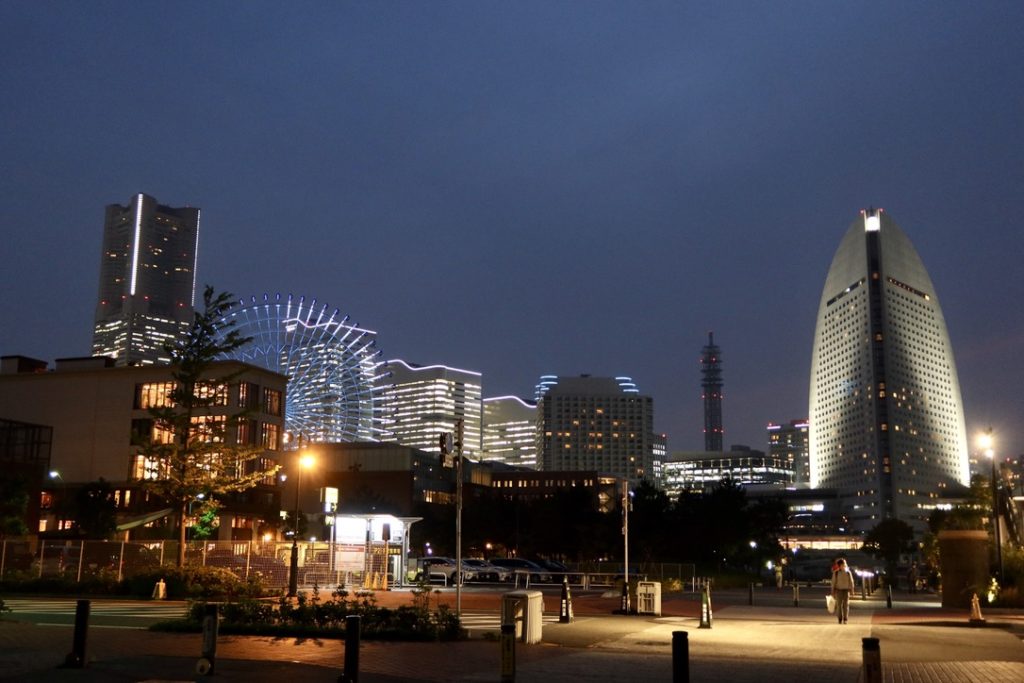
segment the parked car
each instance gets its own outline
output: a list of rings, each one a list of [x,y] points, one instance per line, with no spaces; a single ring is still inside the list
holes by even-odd
[[[563,563],[555,560],[543,559],[539,559],[535,562],[545,569],[552,573],[553,577],[556,582],[561,582],[564,577],[568,577],[569,583],[577,583],[581,581],[581,575],[577,573],[571,573],[571,570]]]
[[[513,570],[506,567],[500,567],[480,558],[464,559],[463,563],[466,568],[474,573],[474,580],[485,582],[507,582],[512,580],[513,574]]]
[[[549,583],[553,582],[553,578],[549,571],[532,561],[521,558],[490,558],[488,561],[496,566],[508,568],[516,574],[528,576],[531,582],[542,583]]]
[[[431,580],[442,576],[447,583],[454,583],[456,572],[456,563],[454,559],[446,557],[435,556],[419,559],[419,568],[415,576],[416,580],[421,580],[425,577]],[[475,571],[468,567],[464,560],[462,572],[463,583],[475,580],[476,576]]]

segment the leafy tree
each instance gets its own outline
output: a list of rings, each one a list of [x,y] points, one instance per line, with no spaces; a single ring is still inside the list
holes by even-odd
[[[165,347],[171,357],[171,375],[175,382],[166,405],[151,408],[149,412],[154,422],[154,430],[142,447],[142,452],[157,464],[157,477],[144,483],[148,489],[168,502],[174,508],[179,542],[177,565],[184,566],[188,504],[202,494],[211,500],[219,496],[250,489],[277,472],[278,466],[264,467],[261,447],[231,443],[229,437],[246,417],[245,413],[210,416],[211,408],[224,405],[225,391],[237,374],[215,375],[215,360],[250,342],[223,317],[232,304],[229,293],[216,294],[208,285],[204,292],[204,311],[196,312],[193,324],[185,337],[172,346]]]
[[[222,507],[220,503],[213,499],[204,498],[199,508],[195,524],[192,529],[192,538],[199,540],[206,540],[212,537],[216,532],[219,526],[218,511]]]
[[[89,539],[107,539],[116,529],[116,505],[110,483],[101,477],[98,481],[87,484],[76,490],[70,513],[79,535]]]
[[[23,536],[29,532],[25,521],[27,514],[29,499],[28,482],[24,477],[12,476],[0,477],[0,538],[8,536]]]
[[[902,520],[894,518],[887,518],[880,522],[867,533],[861,549],[885,561],[888,575],[894,578],[900,555],[913,550],[914,531],[912,527]]]

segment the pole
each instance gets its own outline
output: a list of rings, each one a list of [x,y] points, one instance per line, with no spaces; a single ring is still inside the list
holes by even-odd
[[[622,599],[622,610],[625,614],[630,612],[629,580],[629,509],[630,505],[629,496],[629,485],[627,481],[625,486],[623,498],[623,510],[624,522],[623,526],[624,546],[624,583]]]
[[[343,673],[340,679],[342,683],[358,683],[359,677],[359,659],[361,620],[360,615],[347,615],[345,621],[345,635],[344,666]]]
[[[689,656],[688,633],[685,631],[672,631],[672,679],[673,683],[690,683],[689,668]]]
[[[66,657],[63,668],[83,668],[86,664],[86,649],[90,608],[91,601],[87,600],[78,600],[76,606],[72,650]]]
[[[455,574],[456,584],[456,617],[461,618],[462,567],[462,518],[463,496],[463,451],[464,421],[459,419],[456,426],[457,434],[456,447],[457,451],[456,474],[457,479],[456,486],[456,570]]]
[[[1000,585],[1003,579],[1003,563],[1001,545],[1001,533],[999,517],[998,496],[998,488],[996,476],[996,465],[994,453],[990,451],[989,453],[991,460],[993,509],[994,523],[994,532],[998,571],[997,576]]]
[[[882,683],[882,676],[879,638],[866,637],[862,639],[862,655],[863,675],[860,679],[865,683]]]
[[[298,454],[296,455],[297,469],[295,499],[293,523],[293,544],[291,549],[289,583],[288,597],[295,597],[297,593],[298,551],[297,541],[299,530],[298,518],[299,510],[299,495],[301,483],[302,466],[298,461]],[[302,438],[300,433],[299,439],[301,451],[301,442]]]
[[[203,609],[204,614],[202,625],[202,651],[201,656],[196,665],[196,672],[201,675],[214,675],[219,624],[219,605],[207,603]]]

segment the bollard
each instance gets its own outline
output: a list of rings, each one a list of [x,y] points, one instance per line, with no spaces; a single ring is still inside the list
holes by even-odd
[[[867,600],[866,593],[866,588],[867,578],[862,576],[861,589],[861,600]]]
[[[689,657],[688,634],[686,631],[672,631],[672,679],[673,683],[690,683],[689,668]]]
[[[701,614],[699,628],[712,628],[713,621],[711,601],[709,585],[705,584],[702,594],[701,609]]]
[[[754,601],[754,585],[752,582],[748,584],[748,604],[753,607]]]
[[[78,600],[76,606],[72,650],[66,657],[62,668],[83,668],[86,664],[86,650],[90,604],[90,600]]]
[[[157,600],[162,600],[166,599],[166,584],[163,578],[160,578],[156,583],[153,590],[152,599]]]
[[[886,589],[887,596],[886,601],[887,608],[892,609],[892,594],[891,585],[887,584]]]
[[[339,679],[340,683],[358,683],[359,673],[359,655],[361,631],[361,617],[357,615],[348,615],[345,621],[345,642],[344,665],[343,673]]]
[[[623,614],[630,614],[630,604],[629,585],[628,580],[624,580],[623,585],[620,608]]]
[[[214,675],[217,641],[219,626],[219,605],[215,604],[205,604],[202,628],[202,654],[196,665],[196,672],[200,675]]]
[[[863,675],[861,679],[862,683],[882,683],[882,672],[879,641],[878,638],[866,637],[862,639]]]
[[[561,623],[572,623],[573,619],[573,613],[570,589],[567,575],[563,579],[559,621]]]
[[[502,624],[500,628],[501,664],[500,679],[502,683],[512,683],[515,679],[515,624]]]
[[[800,595],[799,585],[794,583],[793,588],[793,595],[794,607],[799,607]]]

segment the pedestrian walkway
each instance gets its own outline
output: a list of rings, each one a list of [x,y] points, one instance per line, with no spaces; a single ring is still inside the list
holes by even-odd
[[[598,609],[600,602],[581,600],[582,612],[571,625],[558,623],[556,613],[545,614],[544,645],[516,646],[516,682],[571,680],[575,683],[673,679],[672,634],[680,630],[687,633],[691,682],[777,683],[830,681],[857,683],[860,677],[862,637],[879,638],[885,683],[1001,683],[1024,680],[1024,615],[1020,611],[987,613],[988,627],[969,628],[965,615],[931,606],[887,611],[865,603],[852,612],[849,625],[839,625],[824,610],[730,604],[716,610],[713,628],[701,630],[693,609],[670,599],[664,616],[614,616]],[[201,649],[201,635],[91,627],[87,649],[90,666],[83,670],[57,669],[71,645],[71,626],[42,626],[13,622],[8,614],[0,623],[0,681],[94,681],[195,680],[194,668]],[[496,640],[478,638],[456,643],[406,643],[363,641],[360,651],[360,680],[366,683],[397,683],[407,681],[499,681],[500,649]],[[218,641],[217,678],[258,683],[282,680],[337,681],[344,661],[344,642],[337,640],[223,636]],[[484,625],[496,619],[500,596],[463,595],[465,619]],[[397,594],[380,597],[380,604],[400,600]],[[549,595],[549,608],[558,605]]]

